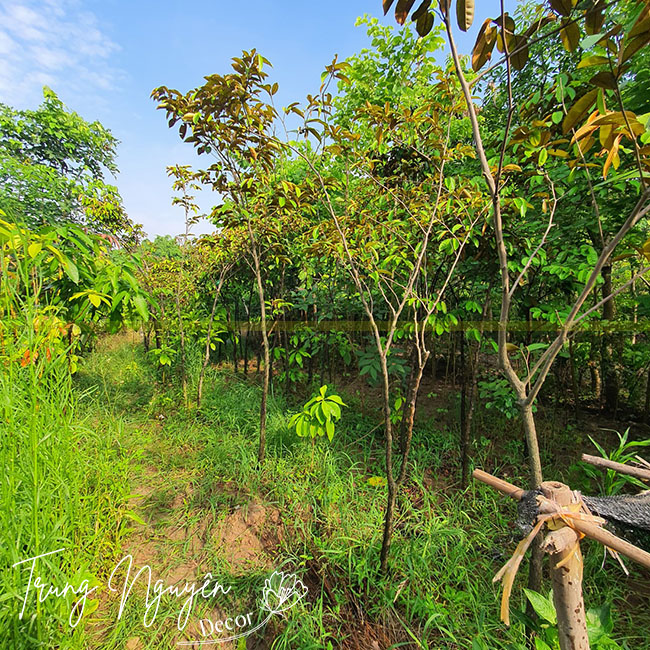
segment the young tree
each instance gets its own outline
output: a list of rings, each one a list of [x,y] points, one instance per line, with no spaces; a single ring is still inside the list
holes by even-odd
[[[213,162],[198,174],[201,181],[223,197],[223,203],[212,211],[212,219],[218,227],[245,233],[247,240],[246,258],[253,270],[260,307],[264,368],[260,414],[258,461],[263,462],[265,454],[267,401],[271,363],[268,331],[264,260],[270,246],[277,240],[271,234],[278,229],[277,217],[295,211],[300,203],[301,191],[297,186],[284,180],[278,172],[284,151],[274,132],[277,113],[272,103],[272,97],[277,91],[277,84],[266,83],[267,74],[263,68],[270,62],[253,50],[233,59],[233,73],[208,76],[204,85],[185,94],[163,87],[154,90],[152,96],[166,112],[170,128],[178,124],[180,138],[194,145],[199,155],[211,156]]]
[[[304,152],[294,146],[294,151],[308,163],[328,221],[319,225],[319,234],[330,255],[336,256],[351,280],[368,322],[380,365],[384,423],[387,496],[380,564],[381,571],[387,570],[398,489],[406,479],[419,386],[431,351],[429,342],[432,331],[440,334],[456,323],[442,298],[466,247],[477,242],[476,224],[484,213],[475,207],[481,202],[471,185],[464,185],[447,174],[447,167],[472,151],[463,143],[450,144],[451,124],[461,116],[462,101],[457,84],[425,59],[427,47],[414,47],[416,40],[393,37],[390,30],[375,31],[376,21],[369,26],[382,50],[397,51],[395,40],[414,46],[401,64],[400,80],[409,91],[400,94],[401,86],[395,89],[395,97],[378,105],[365,98],[367,88],[361,87],[370,57],[340,64],[334,62],[328,69],[330,79],[338,77],[351,86],[351,97],[344,97],[337,103],[344,108],[343,123],[337,123],[337,115],[331,116],[332,107],[327,78],[304,112],[295,106],[289,108],[305,118],[302,131],[325,144],[322,150]],[[392,403],[393,387],[388,362],[398,335],[406,337],[412,345],[410,378],[403,403],[400,428],[395,432]],[[412,68],[413,87],[409,89],[406,68]],[[402,457],[398,470],[395,466],[397,448]],[[428,89],[432,78],[438,81],[433,92]]]
[[[539,485],[543,478],[533,406],[556,358],[579,323],[611,300],[648,269],[645,265],[627,282],[615,289],[610,284],[601,299],[588,309],[583,307],[609,265],[616,247],[639,225],[650,210],[650,194],[646,170],[650,165],[650,150],[646,145],[645,126],[636,114],[625,109],[619,85],[636,55],[650,40],[650,9],[642,3],[635,20],[627,27],[617,22],[616,17],[605,13],[604,3],[596,2],[588,6],[553,1],[525,28],[518,27],[501,2],[501,14],[482,23],[472,55],[472,66],[475,71],[486,65],[496,45],[503,55],[498,64],[504,64],[508,109],[500,143],[491,150],[487,149],[472,91],[453,33],[450,2],[443,2],[437,10],[426,0],[413,13],[419,34],[430,32],[436,14],[445,28],[452,57],[471,121],[475,147],[491,203],[495,243],[500,267],[501,293],[498,344],[499,364],[517,397],[529,453],[531,487]],[[602,233],[602,243],[582,289],[563,313],[556,338],[534,359],[527,359],[523,376],[518,373],[509,355],[513,345],[508,341],[508,326],[512,307],[518,291],[538,256],[546,246],[562,196],[558,195],[558,185],[544,169],[548,159],[557,157],[568,160],[573,175],[585,175],[587,191],[582,201],[593,206],[594,229]],[[581,67],[601,67],[580,94],[558,91],[556,100],[561,104],[559,122],[533,109],[540,103],[541,93],[533,99],[527,111],[519,111],[514,99],[513,80],[527,63],[530,42],[558,34],[567,51],[583,50]],[[520,269],[513,273],[504,218],[514,182],[525,174],[521,187],[528,189],[536,184],[546,185],[548,194],[544,201],[547,219],[537,234],[537,243]],[[604,163],[601,171],[605,180],[613,167],[635,200],[626,217],[619,219],[609,238],[603,234],[600,206],[593,190],[592,171],[594,164],[586,158],[598,131]],[[467,31],[473,22],[474,1],[456,0],[456,16],[460,30]],[[397,21],[404,23],[414,3],[400,0],[396,6]],[[537,553],[531,570],[532,588],[538,588],[542,555]],[[523,206],[529,197],[520,194],[514,196]],[[389,10],[394,0],[383,0],[384,12]],[[581,42],[581,24],[589,36]],[[618,110],[606,108],[611,99]],[[559,128],[565,137],[554,139]],[[626,155],[621,145],[624,141],[629,149]]]

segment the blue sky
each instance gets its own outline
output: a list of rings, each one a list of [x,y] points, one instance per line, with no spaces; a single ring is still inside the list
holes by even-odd
[[[152,237],[157,234],[178,234],[182,229],[181,209],[171,206],[171,189],[165,170],[167,165],[193,163],[197,160],[190,146],[182,144],[149,97],[152,88],[163,85],[185,91],[200,84],[204,75],[228,72],[231,58],[245,49],[255,48],[273,63],[270,79],[279,83],[278,106],[301,100],[319,86],[321,72],[337,53],[341,60],[368,45],[364,27],[354,27],[356,17],[367,13],[381,17],[381,0],[333,0],[321,2],[290,0],[207,1],[181,2],[138,0],[127,2],[120,0],[0,0],[0,101],[19,108],[34,108],[40,103],[42,85],[49,85],[69,107],[89,120],[99,119],[121,142],[118,152],[119,177],[115,180],[129,214]],[[458,34],[461,51],[469,52],[484,17],[499,10],[497,1],[482,2],[470,35]],[[209,194],[199,200],[206,211],[212,203]],[[392,13],[381,21],[396,26]],[[206,224],[198,231],[211,229]]]

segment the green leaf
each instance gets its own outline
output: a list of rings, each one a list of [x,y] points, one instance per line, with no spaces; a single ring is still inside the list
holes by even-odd
[[[137,312],[144,321],[148,321],[149,317],[149,313],[146,298],[141,294],[137,294],[131,298],[132,300]]]
[[[592,66],[599,65],[606,65],[609,63],[609,59],[607,57],[599,55],[592,55],[586,57],[581,60],[577,67],[579,69]]]
[[[545,149],[541,149],[539,152],[538,159],[538,163],[540,167],[544,165],[546,162],[548,158],[548,151]]]
[[[524,591],[533,608],[538,615],[550,624],[555,625],[557,621],[557,615],[553,604],[549,599],[534,591],[524,588]]]
[[[331,420],[327,420],[325,424],[325,428],[326,430],[327,436],[330,442],[332,441],[334,434],[334,424]]]
[[[330,411],[330,412],[335,420],[339,420],[341,416],[341,409],[339,405],[332,400],[328,400],[328,404]]]
[[[583,50],[588,50],[590,49],[603,38],[604,34],[603,33],[600,33],[587,36],[581,41],[580,45]]]
[[[66,257],[63,261],[66,274],[76,285],[79,281],[79,272],[77,267],[70,259]]]

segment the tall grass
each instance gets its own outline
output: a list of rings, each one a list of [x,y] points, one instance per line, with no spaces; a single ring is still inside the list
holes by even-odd
[[[0,249],[0,269],[2,273],[0,288],[0,507],[0,647],[17,649],[81,647],[84,633],[81,626],[73,630],[68,621],[74,593],[65,598],[50,597],[41,602],[33,585],[27,595],[31,563],[15,564],[48,553],[52,553],[36,562],[33,578],[60,588],[70,582],[76,589],[84,578],[96,584],[98,575],[112,560],[122,528],[123,511],[128,488],[125,478],[128,459],[121,457],[89,423],[88,414],[83,413],[74,389],[66,347],[60,336],[61,322],[56,304],[48,304],[39,269],[30,265],[30,257],[18,239],[12,247]],[[97,604],[91,601],[86,604],[86,613]]]

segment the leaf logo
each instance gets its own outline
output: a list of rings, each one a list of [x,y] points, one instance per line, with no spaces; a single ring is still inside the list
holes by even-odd
[[[262,608],[273,614],[283,613],[292,607],[307,594],[308,589],[301,580],[299,580],[295,574],[287,574],[276,571],[265,581],[265,585],[262,592]]]

